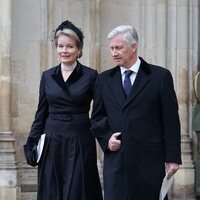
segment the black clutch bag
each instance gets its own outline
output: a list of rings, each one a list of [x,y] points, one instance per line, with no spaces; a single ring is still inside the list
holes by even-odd
[[[31,165],[32,166],[36,166],[39,162],[41,158],[44,146],[45,140],[45,138],[46,134],[42,134],[40,137],[40,138],[37,144],[35,144],[34,145],[35,141],[33,142],[32,140],[31,142],[24,145],[24,153],[26,158],[27,164]],[[34,144],[33,146],[30,144]],[[31,140],[30,138],[29,140]]]
[[[36,166],[37,164],[37,144],[33,145],[26,144],[22,147],[24,147],[24,152],[27,163],[28,164],[32,166]]]

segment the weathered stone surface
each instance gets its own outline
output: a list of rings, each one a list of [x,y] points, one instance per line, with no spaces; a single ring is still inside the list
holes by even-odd
[[[149,62],[168,68],[171,72],[174,79],[174,84],[178,99],[182,134],[182,154],[183,164],[175,177],[175,181],[171,191],[172,199],[182,199],[193,198],[194,178],[194,166],[193,161],[196,149],[196,141],[191,129],[192,108],[194,103],[193,88],[193,75],[196,70],[198,62],[199,36],[198,32],[199,26],[199,4],[198,0],[183,0],[179,1],[169,0],[129,0],[125,1],[117,0],[74,1],[68,0],[43,0],[39,1],[31,0],[20,0],[16,1],[6,0],[0,0],[0,7],[0,126],[0,160],[0,200],[8,199],[11,200],[36,200],[37,168],[32,168],[24,163],[23,145],[25,142],[37,107],[39,84],[42,71],[55,65],[58,64],[54,43],[52,42],[53,36],[53,31],[61,21],[68,19],[72,21],[83,30],[85,37],[83,56],[80,61],[85,64],[94,68],[101,72],[115,65],[110,55],[109,49],[106,38],[109,31],[117,25],[128,24],[135,26],[139,34],[139,55]],[[98,148],[98,166],[100,170],[102,179],[103,155],[100,148]]]

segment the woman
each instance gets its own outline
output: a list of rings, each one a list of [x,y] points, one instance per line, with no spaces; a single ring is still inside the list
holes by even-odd
[[[38,165],[38,200],[102,200],[101,190],[96,161],[96,151],[95,140],[90,131],[90,120],[88,114],[93,96],[94,85],[97,75],[96,71],[81,64],[76,60],[82,56],[83,40],[83,34],[80,29],[67,20],[59,25],[55,32],[54,38],[58,56],[61,64],[45,71],[42,76],[40,86],[40,92],[38,108],[35,117],[26,145],[24,147],[27,163],[33,166]],[[33,151],[42,133],[46,134],[44,147],[41,158],[37,164],[34,158]]]

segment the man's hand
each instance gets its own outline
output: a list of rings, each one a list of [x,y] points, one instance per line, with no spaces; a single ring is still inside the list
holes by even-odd
[[[108,149],[109,147],[110,151],[116,151],[120,149],[121,145],[121,140],[117,139],[119,135],[120,137],[121,133],[122,132],[115,132],[117,133],[113,133],[113,134],[109,140],[108,145]]]
[[[179,168],[179,164],[175,163],[166,163],[166,171],[169,172],[167,179],[168,177],[168,179],[176,173],[176,172]]]

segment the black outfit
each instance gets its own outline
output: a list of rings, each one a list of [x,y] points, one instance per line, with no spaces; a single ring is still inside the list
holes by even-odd
[[[149,64],[140,57],[141,64],[135,80],[127,99],[123,89],[120,68],[121,67],[117,66],[100,74],[97,82],[97,86],[95,92],[94,105],[92,117],[92,129],[94,134],[98,139],[100,145],[104,153],[104,188],[105,200],[158,200],[162,180],[165,175],[165,162],[177,163],[181,164],[180,133],[180,125],[178,113],[178,106],[173,84],[172,77],[169,70],[153,65]],[[122,149],[113,152],[108,150],[108,142],[111,136],[114,132],[121,132]]]
[[[90,131],[90,120],[88,114],[90,108],[90,104],[93,97],[94,87],[94,83],[98,73],[96,71],[77,62],[77,65],[66,82],[64,82],[61,72],[61,66],[59,65],[44,72],[41,79],[39,103],[35,118],[26,144],[25,153],[27,156],[29,152],[35,143],[36,145],[41,134],[45,133],[46,135],[45,143],[43,153],[40,161],[38,165],[38,200],[102,200],[101,188],[98,173],[96,161],[96,147],[95,140]],[[28,163],[31,159],[28,155],[27,161]]]

